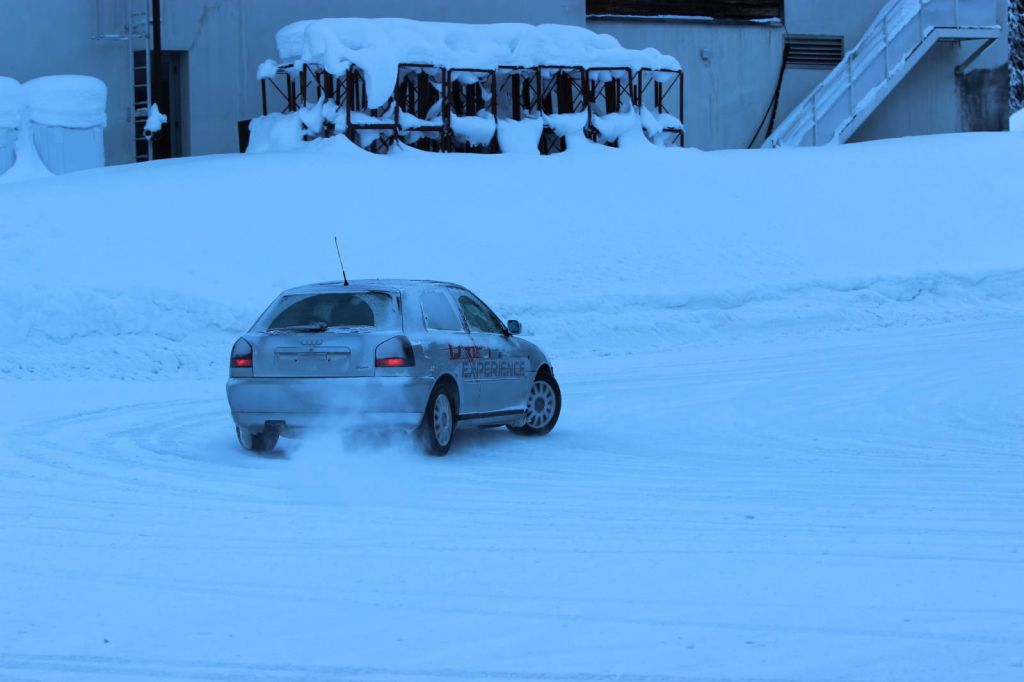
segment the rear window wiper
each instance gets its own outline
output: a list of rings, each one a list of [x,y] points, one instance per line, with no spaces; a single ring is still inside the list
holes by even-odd
[[[294,325],[269,329],[268,332],[289,332],[312,333],[322,332],[328,330],[328,325],[324,323],[316,323],[312,324]]]

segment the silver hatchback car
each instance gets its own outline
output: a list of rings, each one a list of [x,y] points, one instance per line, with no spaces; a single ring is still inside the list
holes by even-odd
[[[444,282],[405,280],[365,280],[314,284],[284,291],[232,347],[227,395],[240,444],[246,449],[262,452],[273,451],[280,436],[290,437],[312,426],[380,426],[416,430],[430,454],[445,455],[450,449],[457,426],[506,426],[517,434],[542,435],[552,431],[561,411],[561,395],[550,361],[537,346],[518,337],[521,325],[513,319],[504,324],[484,302],[464,287]]]

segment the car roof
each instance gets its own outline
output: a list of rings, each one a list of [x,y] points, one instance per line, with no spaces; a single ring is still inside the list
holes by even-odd
[[[460,285],[442,281],[430,280],[400,279],[361,279],[357,280],[349,280],[348,287],[341,281],[331,281],[308,284],[292,288],[281,293],[283,295],[307,294],[329,292],[384,291],[398,291],[436,286],[449,286],[459,288],[465,288]]]

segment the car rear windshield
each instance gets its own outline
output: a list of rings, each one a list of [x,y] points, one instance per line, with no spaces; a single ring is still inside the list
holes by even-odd
[[[397,329],[401,326],[397,302],[393,294],[382,292],[360,292],[356,293],[335,293],[286,295],[277,300],[261,319],[267,331],[314,331],[318,329],[349,328]]]

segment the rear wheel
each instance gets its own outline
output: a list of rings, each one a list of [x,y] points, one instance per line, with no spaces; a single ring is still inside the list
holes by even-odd
[[[239,442],[243,448],[249,451],[261,453],[270,452],[275,448],[280,434],[271,431],[255,432],[236,426],[236,433]]]
[[[428,402],[420,429],[421,436],[428,453],[437,456],[442,456],[448,453],[453,439],[457,422],[457,403],[455,391],[449,383],[436,385]]]
[[[559,385],[552,375],[548,372],[538,373],[532,385],[527,399],[526,420],[522,426],[508,427],[513,432],[522,435],[545,435],[553,429],[560,415],[561,403],[561,397]]]

